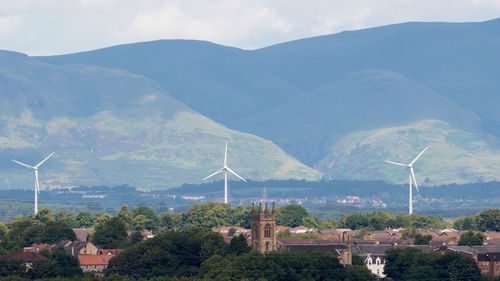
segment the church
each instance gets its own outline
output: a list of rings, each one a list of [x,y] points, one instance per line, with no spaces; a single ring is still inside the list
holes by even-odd
[[[341,242],[335,242],[328,240],[300,239],[291,239],[277,240],[276,225],[276,213],[274,204],[273,202],[272,208],[269,208],[267,202],[263,210],[261,203],[257,209],[253,203],[252,208],[251,235],[251,245],[253,250],[257,250],[262,253],[275,251],[280,252],[289,252],[326,250],[336,253],[340,263],[346,266],[352,265],[352,257],[350,237],[347,237],[347,241]]]

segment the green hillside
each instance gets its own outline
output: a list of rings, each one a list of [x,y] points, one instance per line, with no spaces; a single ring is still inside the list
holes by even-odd
[[[486,182],[500,179],[498,172],[500,168],[500,140],[496,137],[455,129],[446,122],[434,120],[425,120],[403,126],[391,127],[350,133],[331,146],[328,153],[318,163],[315,167],[326,174],[326,178],[337,179],[386,180],[399,183],[408,183],[408,172],[406,168],[385,163],[384,159],[408,164],[427,144],[429,148],[417,162],[414,167],[418,184],[433,185],[455,183]]]
[[[256,180],[276,178],[319,179],[321,174],[289,156],[273,143],[259,137],[229,129],[201,115],[171,97],[156,83],[142,76],[129,73],[122,70],[82,65],[55,66],[18,53],[2,52],[0,56],[0,109],[0,180],[0,188],[31,188],[33,183],[33,172],[11,162],[11,158],[30,164],[37,163],[53,150],[57,153],[40,170],[41,187],[54,187],[86,185],[110,185],[127,184],[145,189],[166,188],[186,183],[196,183],[222,165],[225,140],[229,140],[229,165],[243,177]]]

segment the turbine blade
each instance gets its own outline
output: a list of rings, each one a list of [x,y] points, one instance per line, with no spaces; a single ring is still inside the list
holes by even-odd
[[[226,141],[225,147],[224,162],[224,166],[227,166],[227,154],[228,146],[228,142]]]
[[[429,147],[430,146],[426,146],[423,151],[419,153],[417,157],[410,163],[410,165],[414,164],[420,157]]]
[[[54,152],[52,153],[48,156],[35,166],[35,168],[37,168],[50,158],[52,156],[56,153]]]
[[[14,162],[20,165],[24,166],[28,168],[33,169],[34,167],[23,163],[15,160],[11,160]]]
[[[415,186],[417,191],[419,192],[418,186],[416,180],[416,179],[413,168],[410,168],[411,176],[413,180],[413,182]]]
[[[394,162],[386,160],[383,160],[386,162],[392,164],[401,166],[406,167],[408,167],[408,165],[402,163]]]
[[[226,167],[227,171],[228,171],[242,180],[246,182],[246,180],[231,169],[228,167]]]
[[[224,171],[224,168],[222,168],[220,169],[206,177],[201,180],[205,180]]]

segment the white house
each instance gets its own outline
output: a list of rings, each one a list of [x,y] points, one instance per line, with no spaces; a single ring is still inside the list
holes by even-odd
[[[385,264],[385,260],[383,257],[377,256],[368,255],[365,260],[364,262],[367,266],[370,271],[375,275],[380,278],[384,278],[385,277],[384,270]]]

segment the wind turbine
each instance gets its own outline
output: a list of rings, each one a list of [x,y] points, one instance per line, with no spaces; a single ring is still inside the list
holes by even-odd
[[[415,159],[408,164],[406,164],[395,162],[385,160],[385,162],[392,164],[401,166],[409,168],[410,173],[409,174],[409,212],[410,216],[413,212],[412,201],[412,180],[418,192],[418,187],[415,176],[413,165],[428,148],[428,146],[426,146],[423,150],[423,151],[419,153]]]
[[[224,157],[224,163],[223,167],[206,177],[202,180],[205,180],[211,177],[220,173],[224,173],[225,178],[224,195],[224,203],[228,204],[228,172],[234,175],[242,180],[246,182],[247,181],[227,166],[227,150],[228,144],[226,140],[225,152]]]
[[[39,189],[38,174],[38,168],[46,161],[52,156],[53,156],[55,152],[53,152],[39,163],[38,164],[34,166],[28,165],[18,161],[14,160],[11,160],[14,162],[25,167],[29,168],[34,170],[35,174],[35,188],[34,207],[34,214],[36,215],[38,211],[38,195],[40,191]]]

